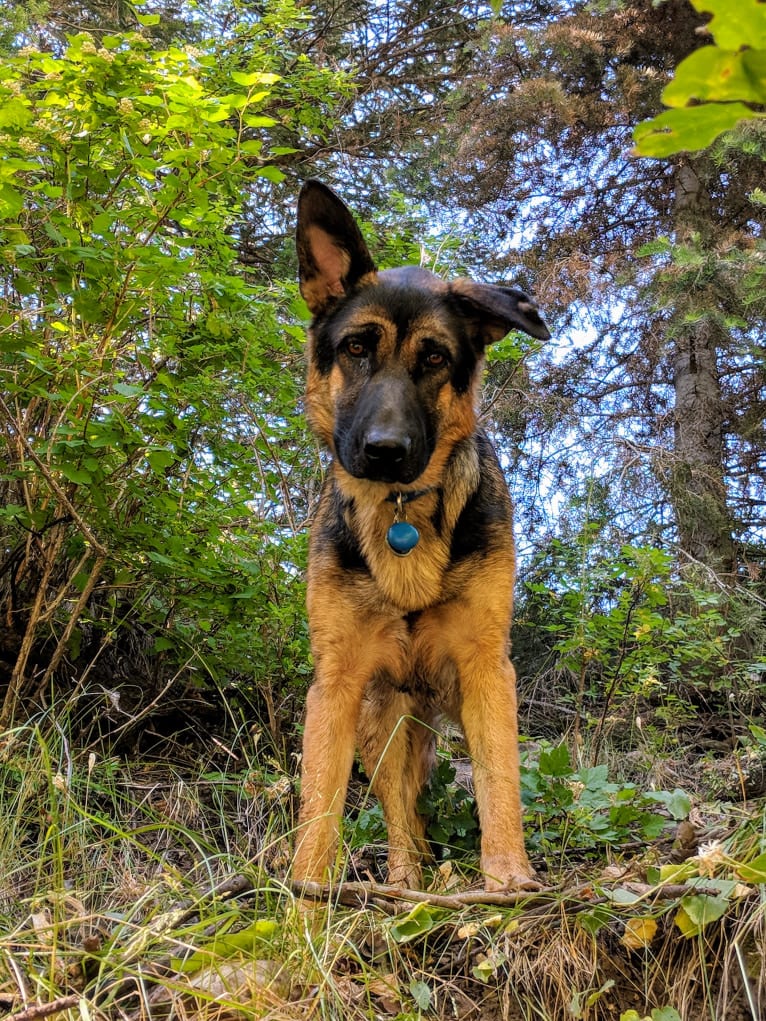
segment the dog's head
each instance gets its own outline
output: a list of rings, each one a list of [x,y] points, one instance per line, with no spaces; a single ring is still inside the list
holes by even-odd
[[[309,337],[308,418],[317,435],[328,445],[344,470],[354,477],[389,484],[410,485],[422,475],[438,446],[445,452],[475,429],[475,395],[486,345],[502,338],[513,328],[543,340],[550,336],[532,301],[521,291],[505,286],[487,285],[463,278],[448,283],[421,268],[409,267],[378,272],[358,227],[349,210],[333,192],[317,181],[306,182],[299,197],[297,236],[301,292],[313,316]]]

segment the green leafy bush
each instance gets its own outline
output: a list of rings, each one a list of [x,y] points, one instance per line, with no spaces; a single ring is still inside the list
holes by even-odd
[[[724,704],[733,681],[737,683],[743,717],[759,689],[763,664],[763,624],[758,602],[743,589],[714,591],[678,574],[670,553],[657,547],[623,545],[615,555],[600,520],[588,520],[570,536],[553,540],[527,572],[518,606],[513,651],[521,673],[548,670],[556,676],[558,699],[570,705],[576,735],[590,736],[592,761],[598,762],[600,749],[607,734],[632,738],[637,718],[646,740],[675,743],[677,730],[690,720],[701,703]]]
[[[242,690],[291,679],[296,665],[307,663],[299,568],[304,556],[303,524],[316,454],[296,412],[302,388],[300,304],[292,284],[255,285],[237,267],[237,224],[250,189],[277,184],[284,176],[273,160],[286,151],[272,142],[287,122],[294,129],[326,108],[344,84],[337,74],[284,58],[274,20],[299,15],[285,2],[260,25],[223,44],[156,49],[138,34],[73,37],[60,57],[28,49],[7,59],[0,70],[0,365],[3,381],[0,409],[0,544],[6,552],[0,597],[11,630],[0,651],[10,677],[0,718],[5,724],[63,677],[102,679],[138,681],[148,698],[178,677],[199,684],[233,682]]]
[[[465,786],[455,783],[456,770],[448,757],[440,756],[425,788],[418,801],[418,809],[428,820],[427,834],[433,845],[438,849],[442,859],[447,859],[463,852],[476,850],[479,845],[479,833],[478,816],[474,796]]]
[[[616,847],[636,841],[650,841],[657,838],[668,825],[686,818],[692,804],[684,791],[643,791],[631,782],[610,780],[606,764],[575,769],[565,743],[552,746],[542,743],[535,757],[528,756],[521,769],[522,793],[529,848],[562,861],[572,853],[602,852],[606,846]],[[427,818],[427,834],[440,860],[460,858],[479,850],[480,834],[474,796],[465,786],[455,783],[456,769],[447,757],[440,757],[426,789],[419,799],[419,811]]]
[[[528,818],[532,821],[531,846],[566,857],[570,851],[603,851],[604,845],[615,846],[635,840],[649,841],[657,838],[669,822],[686,818],[691,806],[688,796],[682,791],[640,791],[635,784],[610,782],[606,764],[574,769],[567,746],[563,743],[551,748],[543,748],[536,759],[522,767],[522,793]]]

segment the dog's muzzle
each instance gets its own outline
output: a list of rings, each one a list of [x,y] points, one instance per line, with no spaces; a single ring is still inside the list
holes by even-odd
[[[355,405],[348,419],[338,423],[335,439],[336,450],[341,463],[348,472],[356,477],[382,482],[408,484],[418,478],[425,469],[431,454],[427,440],[428,430],[422,410],[412,398],[407,386],[396,386],[387,381],[369,387]]]

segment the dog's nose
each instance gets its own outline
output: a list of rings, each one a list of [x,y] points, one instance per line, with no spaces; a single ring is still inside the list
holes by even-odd
[[[413,442],[409,436],[382,430],[373,430],[367,435],[364,448],[365,455],[371,467],[385,476],[396,476],[397,471],[401,467],[410,451]]]

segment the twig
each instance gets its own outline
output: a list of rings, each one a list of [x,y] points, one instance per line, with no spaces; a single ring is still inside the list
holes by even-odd
[[[23,435],[6,403],[0,395],[0,409],[24,450],[27,456],[32,460],[51,489],[65,508],[85,538],[98,555],[106,557],[108,552],[79,513],[61,485],[57,482],[50,469],[37,455],[28,439]]]
[[[346,906],[364,906],[376,902],[380,899],[414,905],[419,903],[454,911],[476,906],[500,907],[535,906],[566,901],[583,902],[587,907],[609,902],[608,889],[591,883],[584,883],[571,888],[546,888],[538,890],[507,892],[472,891],[454,894],[437,894],[381,884],[365,882],[347,882],[334,885],[306,882],[292,884],[293,893],[308,899],[337,902]],[[638,901],[678,899],[690,893],[717,893],[718,889],[713,879],[709,888],[684,884],[667,884],[660,886],[631,882],[621,883],[619,888],[626,889],[635,894]],[[614,908],[621,906],[615,901]]]
[[[483,905],[501,907],[510,907],[542,900],[556,900],[562,896],[561,891],[551,889],[495,893],[477,891],[454,894],[439,894],[368,882],[348,882],[334,885],[306,882],[292,884],[292,889],[297,895],[316,900],[334,900],[347,906],[363,906],[378,898],[414,904],[421,903],[456,911],[467,907]]]
[[[55,560],[64,538],[63,528],[57,528],[51,537],[51,545],[47,552],[44,569],[39,581],[33,605],[28,617],[26,629],[0,712],[0,729],[7,728],[18,707],[17,703],[25,688],[25,669],[33,648],[34,640],[41,615],[47,587],[55,565]]]
[[[74,1007],[80,1002],[80,995],[72,994],[73,995],[62,996],[43,1004],[34,1004],[22,1010],[7,1016],[6,1021],[35,1021]]]
[[[37,698],[43,692],[67,649],[70,638],[91,595],[94,588],[100,577],[103,566],[106,561],[106,555],[98,554],[95,559],[88,577],[84,586],[74,607],[71,611],[67,623],[54,651],[36,692]]]

